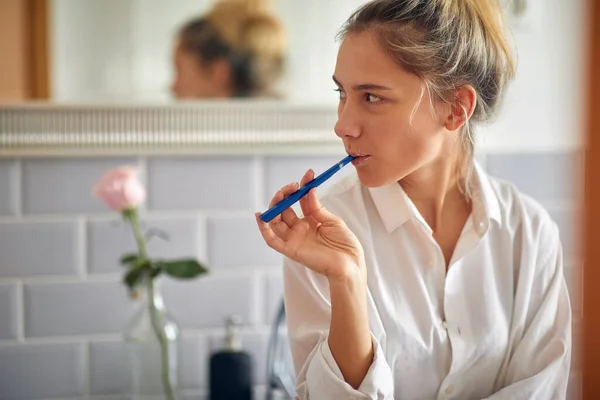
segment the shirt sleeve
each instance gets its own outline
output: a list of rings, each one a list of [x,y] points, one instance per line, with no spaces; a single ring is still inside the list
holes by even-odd
[[[522,310],[525,323],[517,329],[520,340],[516,341],[516,345],[507,365],[503,388],[488,398],[488,400],[565,399],[566,395],[571,359],[571,310],[568,292],[563,273],[563,255],[557,227],[553,223],[550,232],[550,237],[539,250],[541,262],[536,266],[530,289],[516,292],[516,309]]]
[[[393,400],[393,377],[381,345],[371,333],[375,358],[357,391],[345,381],[340,369],[336,363],[328,344],[328,334],[331,316],[331,307],[328,283],[326,279],[307,268],[284,257],[284,294],[288,332],[297,379],[296,390],[300,400],[319,400],[346,399],[365,400],[369,399],[382,400]]]

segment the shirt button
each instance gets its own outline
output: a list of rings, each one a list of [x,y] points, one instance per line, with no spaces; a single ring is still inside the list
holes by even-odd
[[[429,264],[430,267],[434,267],[436,263],[435,259],[431,258],[433,259],[430,259]]]
[[[453,386],[448,386],[447,388],[446,386],[445,393],[448,395],[452,394],[454,390]]]
[[[448,327],[448,325],[446,321],[444,321],[446,320],[442,321],[442,327],[445,329],[449,328]]]

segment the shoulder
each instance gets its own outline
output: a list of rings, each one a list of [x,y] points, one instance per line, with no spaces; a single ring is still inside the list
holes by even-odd
[[[502,179],[487,175],[485,175],[495,195],[499,205],[501,220],[501,231],[512,236],[521,237],[526,244],[542,246],[557,244],[559,240],[559,235],[558,226],[544,206],[538,201],[518,188],[512,183]]]

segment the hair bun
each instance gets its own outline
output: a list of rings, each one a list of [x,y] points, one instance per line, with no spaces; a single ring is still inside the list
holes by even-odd
[[[240,48],[258,57],[277,58],[282,57],[286,46],[286,41],[284,28],[280,22],[275,18],[267,14],[257,14],[249,15],[243,22],[240,28],[240,40],[239,42]]]

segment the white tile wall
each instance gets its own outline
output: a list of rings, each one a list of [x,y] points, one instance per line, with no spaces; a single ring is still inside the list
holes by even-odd
[[[0,289],[0,339],[16,339],[18,335],[19,318],[18,313],[18,301],[17,284],[1,284]]]
[[[0,222],[0,274],[0,278],[13,277],[21,277],[45,275],[73,275],[77,273],[79,256],[83,250],[78,245],[79,226],[73,218],[69,220],[43,221],[25,220]]]
[[[195,256],[208,264],[211,273],[193,281],[163,280],[162,287],[168,307],[183,330],[182,354],[183,384],[187,399],[205,399],[208,355],[220,347],[226,318],[231,314],[241,315],[244,344],[255,358],[255,378],[257,395],[264,393],[266,352],[270,327],[281,300],[282,286],[279,255],[263,245],[254,221],[253,211],[262,211],[268,198],[283,184],[298,179],[308,167],[321,172],[341,157],[227,156],[198,156],[194,157],[93,158],[0,160],[0,205],[0,378],[0,400],[19,400],[73,398],[96,399],[119,399],[127,383],[127,371],[120,334],[134,307],[120,281],[122,271],[116,262],[120,254],[135,249],[127,227],[90,194],[91,187],[105,169],[127,163],[144,166],[150,201],[142,214],[145,228],[157,227],[172,236],[170,243],[154,237],[148,249],[157,257]],[[580,255],[577,248],[575,216],[580,183],[573,180],[579,156],[571,154],[489,154],[479,158],[488,163],[493,173],[511,180],[545,204],[559,224],[565,245],[566,275],[575,314],[575,336],[581,315],[581,286]],[[572,376],[571,399],[579,398],[579,380],[577,372]],[[578,351],[574,350],[574,371],[579,370]]]
[[[0,347],[0,375],[2,379],[1,391],[0,395],[3,400],[12,400],[50,398],[68,398],[84,395],[84,376],[87,368],[83,362],[83,343],[71,343],[69,344],[59,344],[7,346]]]
[[[0,160],[0,188],[3,188],[0,191],[0,215],[5,214],[13,214],[17,212],[16,205],[17,196],[16,191],[18,188],[15,183],[16,183],[17,162],[13,160]]]
[[[141,222],[142,230],[146,233],[158,230],[167,236],[166,240],[154,234],[148,243],[148,252],[151,257],[162,258],[173,258],[194,257],[206,263],[205,236],[205,223],[202,217],[191,215],[189,216],[169,216],[161,218],[154,217],[144,218]],[[98,220],[90,219],[87,225],[87,253],[88,259],[87,264],[89,273],[108,273],[121,272],[123,267],[118,261],[123,254],[136,252],[136,245],[131,230],[131,226],[118,217],[109,219]]]

